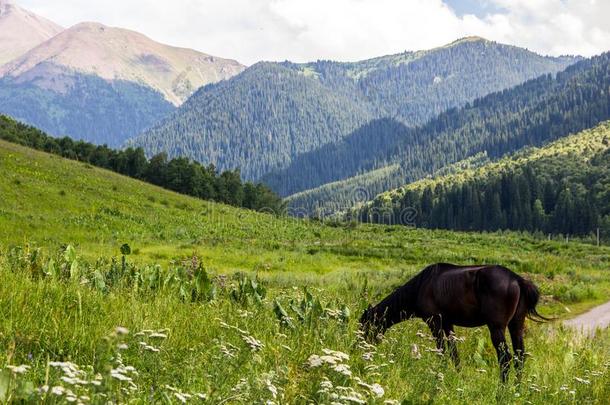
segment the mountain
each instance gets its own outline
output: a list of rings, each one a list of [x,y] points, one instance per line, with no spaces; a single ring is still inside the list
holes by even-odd
[[[34,125],[54,135],[67,135],[101,144],[106,143],[112,146],[119,146],[128,138],[137,134],[165,116],[186,99],[200,86],[228,78],[242,71],[244,67],[237,62],[219,58],[191,50],[163,45],[133,31],[109,27],[96,23],[80,23],[62,32],[0,68],[0,112]]]
[[[459,161],[485,152],[493,160],[528,146],[537,146],[594,126],[602,121],[610,119],[610,52],[578,63],[555,75],[546,75],[505,91],[491,94],[465,106],[447,111],[423,126],[392,131],[387,136],[388,142],[374,149],[368,147],[367,136],[357,132],[334,147],[332,154],[327,147],[308,155],[303,167],[303,176],[322,177],[327,169],[328,159],[333,159],[333,170],[346,178],[290,197],[291,206],[310,212],[319,208],[349,208],[353,203],[354,190],[358,190],[358,202],[372,198],[381,192],[396,188],[430,175]],[[342,163],[345,156],[359,156],[359,161]],[[375,136],[383,131],[372,130],[370,136]],[[292,172],[298,172],[297,167],[292,167]]]
[[[367,222],[404,223],[407,216],[400,214],[408,211],[415,215],[408,217],[409,225],[460,230],[487,230],[510,229],[570,235],[586,235],[594,233],[598,227],[604,235],[610,234],[610,121],[606,121],[597,127],[556,141],[542,148],[529,148],[517,154],[475,169],[461,170],[454,174],[419,181],[396,190],[381,194],[371,202],[350,213]]]
[[[0,66],[22,55],[29,50],[48,40],[62,31],[62,27],[44,18],[22,8],[13,3],[12,0],[0,0]]]
[[[533,77],[562,70],[576,59],[568,57],[558,58],[543,57],[523,49],[495,43],[479,38],[466,38],[443,47],[427,51],[409,52],[357,62],[346,63],[323,61],[303,64],[285,63],[260,63],[224,83],[203,87],[174,113],[128,144],[142,146],[149,155],[165,150],[172,156],[181,155],[214,164],[221,168],[239,168],[246,179],[257,179],[269,172],[284,169],[298,156],[325,145],[337,142],[371,120],[390,117],[407,126],[419,125],[443,111],[466,103],[491,92],[511,87]],[[285,194],[290,187],[279,183],[275,189]]]
[[[242,71],[244,67],[237,62],[208,55],[190,49],[178,48],[160,44],[139,33],[121,28],[108,27],[98,23],[80,23],[66,30],[10,63],[0,68],[0,76],[13,78],[17,82],[34,82],[43,87],[60,87],[67,84],[54,80],[58,69],[64,72],[69,71],[94,75],[108,81],[127,81],[144,85],[163,94],[165,99],[175,105],[180,105],[197,89],[206,84],[226,79]]]

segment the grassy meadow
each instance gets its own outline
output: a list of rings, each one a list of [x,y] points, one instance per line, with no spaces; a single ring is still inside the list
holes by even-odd
[[[425,325],[416,319],[393,328],[379,346],[369,346],[359,337],[357,319],[368,303],[377,301],[426,265],[435,262],[500,263],[534,280],[543,291],[541,313],[565,318],[610,298],[610,248],[586,244],[539,240],[520,233],[462,233],[354,224],[326,223],[279,218],[189,198],[79,163],[0,142],[0,348],[0,401],[42,403],[169,403],[258,404],[310,403],[314,404],[481,403],[606,403],[610,395],[610,335],[607,331],[588,339],[556,324],[529,324],[525,344],[529,353],[522,382],[501,385],[495,354],[486,329],[457,329],[463,367],[457,371],[446,357],[436,352]]]

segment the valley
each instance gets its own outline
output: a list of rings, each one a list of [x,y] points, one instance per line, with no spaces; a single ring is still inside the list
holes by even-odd
[[[99,2],[75,3],[0,0],[0,365],[0,404],[287,404],[380,405],[417,404],[606,404],[610,394],[610,73],[608,6],[603,2],[481,2],[442,0],[431,2],[390,2],[363,0],[327,3],[280,1]]]

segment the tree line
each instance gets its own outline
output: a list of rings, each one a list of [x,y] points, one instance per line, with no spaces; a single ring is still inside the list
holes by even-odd
[[[610,235],[610,121],[594,129],[562,140],[542,149],[520,154],[467,173],[460,173],[413,184],[395,192],[382,194],[371,203],[355,212],[359,220],[367,222],[401,224],[434,228],[473,231],[492,231],[507,229],[570,235],[589,235],[601,227],[603,235]],[[413,216],[404,216],[405,210],[412,210]]]
[[[18,122],[6,116],[0,116],[0,139],[15,143],[66,158],[83,162],[153,184],[186,195],[254,210],[261,210],[283,213],[283,203],[280,197],[263,184],[242,181],[239,170],[232,170],[220,172],[212,165],[205,166],[195,161],[184,158],[168,159],[167,154],[161,152],[148,160],[142,148],[129,148],[122,150],[111,149],[105,145],[101,146],[82,141],[76,141],[68,137],[54,138],[35,128]]]
[[[330,148],[323,148],[295,160],[286,173],[306,173],[308,178],[328,180],[325,168],[333,164],[335,177],[342,176],[343,180],[328,184],[324,189],[325,197],[342,206],[350,204],[342,198],[354,187],[362,187],[370,197],[421,179],[457,162],[481,153],[486,153],[490,159],[496,159],[529,146],[538,146],[594,126],[610,118],[610,52],[580,62],[555,75],[545,75],[508,90],[491,94],[459,108],[444,112],[421,127],[391,129],[397,125],[388,120],[380,121],[380,125],[369,125]],[[307,208],[319,198],[321,187],[301,194],[291,200],[291,206]],[[400,164],[400,171],[387,172],[389,176],[378,176],[378,169]],[[371,142],[371,138],[388,140],[378,144]],[[357,161],[347,159],[341,164],[345,156],[357,156]],[[374,179],[364,174],[368,172],[375,174]],[[279,174],[277,178],[282,179],[285,175]],[[273,189],[276,183],[270,182]]]

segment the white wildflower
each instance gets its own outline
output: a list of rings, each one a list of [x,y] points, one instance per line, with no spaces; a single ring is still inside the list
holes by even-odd
[[[242,335],[242,338],[247,345],[249,345],[252,351],[257,351],[261,350],[264,346],[264,344],[263,343],[252,336],[248,335]]]
[[[322,360],[320,356],[313,354],[308,358],[307,362],[309,366],[313,368],[321,366],[324,362]]]
[[[411,350],[411,354],[412,358],[416,359],[420,359],[421,358],[421,354],[419,350],[419,348],[417,344],[412,344]]]
[[[22,365],[16,366],[10,365],[6,367],[11,370],[13,374],[24,374],[28,372],[28,371],[31,367],[27,365]]]
[[[348,377],[350,377],[352,374],[349,365],[343,364],[337,364],[332,367],[333,370]]]
[[[266,380],[266,384],[267,388],[272,395],[272,396],[275,400],[277,398],[278,390],[273,384],[270,380]]]
[[[348,355],[345,353],[328,349],[322,349],[323,352],[327,355],[332,356],[338,359],[339,360],[349,360],[349,355]]]
[[[118,335],[127,335],[129,334],[129,330],[126,328],[121,326],[117,326],[119,327],[116,327],[115,332]]]
[[[374,352],[366,352],[362,354],[361,358],[366,361],[373,361],[374,357],[376,353]]]
[[[590,380],[577,377],[574,377],[574,379],[578,382],[583,384],[588,385],[590,384]]]
[[[365,404],[368,402],[355,394],[357,393],[352,394],[352,395],[340,396],[341,401],[345,401],[358,404]]]
[[[126,350],[128,349],[128,345],[124,343],[120,343],[122,344],[117,345],[117,349],[120,350]]]
[[[51,393],[55,395],[60,396],[64,394],[66,390],[65,389],[63,386],[55,386],[51,388]]]
[[[116,369],[112,369],[110,373],[112,377],[120,381],[131,381],[133,380],[129,377],[121,373],[122,372]]]
[[[385,391],[381,385],[377,383],[369,384],[366,383],[362,381],[358,378],[357,381],[359,386],[361,386],[367,389],[375,396],[379,398],[383,397],[385,393]]]
[[[324,377],[322,381],[320,382],[320,386],[321,388],[326,390],[334,388],[332,383],[328,378]]]
[[[166,339],[167,337],[167,335],[163,333],[156,332],[151,334],[150,333],[149,338],[163,339]]]
[[[207,399],[207,395],[204,393],[196,393],[195,396],[200,399],[202,400],[206,400]]]
[[[174,395],[181,403],[185,403],[187,402],[187,398],[184,395],[184,394],[177,392],[175,392]]]

